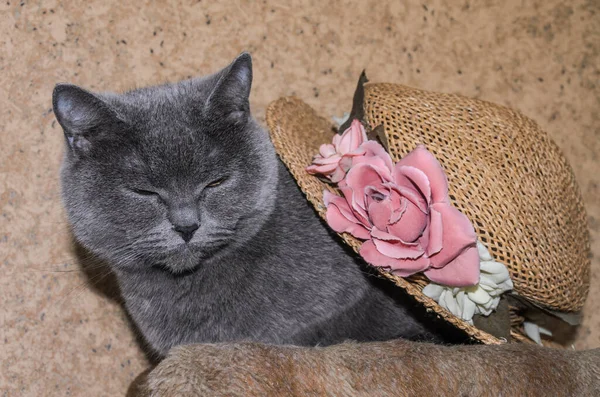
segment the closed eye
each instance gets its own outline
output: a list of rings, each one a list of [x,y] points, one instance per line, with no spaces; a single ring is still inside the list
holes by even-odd
[[[141,189],[135,189],[135,188],[130,190],[139,195],[144,196],[159,196],[159,193],[153,191]]]
[[[208,184],[207,187],[211,187],[209,188],[215,187],[220,185],[227,179],[226,177],[222,177]]]

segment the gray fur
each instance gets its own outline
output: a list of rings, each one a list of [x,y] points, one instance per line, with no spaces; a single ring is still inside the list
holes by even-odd
[[[347,250],[318,218],[277,156],[267,134],[251,117],[248,99],[252,77],[251,56],[242,53],[228,68],[207,77],[131,91],[123,94],[95,94],[71,85],[57,85],[53,98],[54,112],[64,131],[66,147],[62,171],[63,198],[75,236],[85,247],[110,263],[118,279],[126,307],[148,344],[162,357],[172,346],[186,343],[248,340],[279,344],[326,345],[347,340],[382,340],[400,337],[432,337],[408,310],[397,290],[364,272],[364,264]],[[174,227],[196,224],[198,228],[187,244]],[[219,186],[207,186],[223,177],[227,177]]]

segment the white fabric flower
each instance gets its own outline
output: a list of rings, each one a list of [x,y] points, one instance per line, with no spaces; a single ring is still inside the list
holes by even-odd
[[[503,264],[495,261],[486,248],[480,241],[477,241],[477,247],[480,259],[480,278],[478,284],[474,286],[457,288],[449,287],[433,283],[428,284],[423,290],[423,293],[436,301],[442,306],[458,317],[473,325],[472,318],[474,314],[490,315],[497,307],[499,303],[501,294],[509,290],[513,289],[513,284],[507,269]]]

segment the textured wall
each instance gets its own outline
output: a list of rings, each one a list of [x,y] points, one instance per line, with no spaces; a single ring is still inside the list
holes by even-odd
[[[425,89],[459,93],[515,107],[537,121],[555,139],[572,163],[586,202],[595,256],[600,255],[600,162],[599,75],[600,5],[598,1],[499,1],[492,0],[472,2],[438,1],[411,2],[371,0],[351,2],[337,1],[272,2],[264,1],[139,1],[1,1],[0,6],[0,359],[0,390],[12,395],[122,395],[133,377],[147,365],[107,282],[90,287],[75,256],[59,198],[57,177],[63,138],[51,111],[50,96],[55,82],[73,82],[95,90],[120,90],[204,74],[224,66],[244,48],[254,53],[255,76],[252,106],[261,121],[266,104],[282,95],[296,94],[328,116],[347,110],[358,73],[366,67],[372,81],[397,82]],[[599,347],[600,260],[593,258],[593,284],[576,348]],[[91,269],[91,278],[102,279],[103,273]]]

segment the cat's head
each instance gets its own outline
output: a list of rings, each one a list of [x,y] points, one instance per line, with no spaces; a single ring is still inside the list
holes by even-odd
[[[142,269],[149,266],[163,267],[175,273],[190,270],[243,243],[258,230],[273,209],[277,179],[277,162],[274,150],[265,131],[259,127],[250,114],[249,97],[252,78],[251,57],[243,53],[230,65],[216,74],[197,79],[135,90],[122,94],[93,93],[72,85],[57,85],[53,94],[54,112],[64,131],[66,147],[61,176],[64,203],[76,237],[85,247],[122,269]]]

